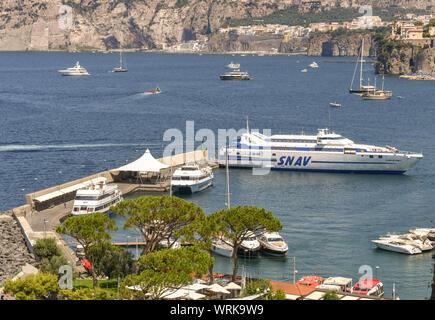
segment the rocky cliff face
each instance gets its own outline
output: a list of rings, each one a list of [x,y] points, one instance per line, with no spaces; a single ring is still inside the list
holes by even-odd
[[[415,7],[431,10],[435,7],[435,0],[345,0],[341,1],[333,0],[310,1],[300,0],[1,0],[0,5],[0,50],[60,50],[129,48],[148,49],[161,48],[187,40],[195,39],[214,33],[228,18],[261,17],[297,4],[301,11],[315,11],[321,8],[331,8],[339,5],[343,7],[357,7],[367,4],[380,7],[395,5],[407,8]],[[62,4],[72,8],[71,17]],[[340,51],[339,47],[330,49]]]
[[[129,0],[1,0],[0,5],[0,50],[72,50],[85,48],[106,49],[121,47],[126,48],[152,49],[160,48],[187,40],[191,40],[216,31],[228,18],[242,18],[248,16],[259,17],[287,7],[293,1],[272,0]],[[63,5],[68,6],[73,9],[70,16]]]
[[[435,73],[435,48],[424,48],[410,45],[405,47],[405,45],[391,48],[387,48],[381,47],[375,66],[377,73],[383,73],[397,75],[416,72],[431,73]]]
[[[361,46],[362,40],[364,37],[364,56],[372,56],[376,55],[376,45],[373,39],[373,33],[367,33],[365,34],[348,34],[335,36],[331,34],[317,34],[310,37],[308,47],[308,55],[313,56],[358,56]]]

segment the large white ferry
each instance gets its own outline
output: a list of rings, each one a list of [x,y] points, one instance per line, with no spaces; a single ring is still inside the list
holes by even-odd
[[[326,129],[319,129],[317,135],[277,135],[267,136],[257,132],[250,132],[249,129],[240,137],[233,141],[227,146],[221,147],[219,151],[219,165],[224,166],[226,162],[226,152],[228,152],[228,165],[232,167],[260,167],[274,169],[306,171],[341,172],[381,173],[400,174],[405,172],[416,164],[422,158],[424,154],[401,151],[389,146],[383,147],[372,145],[358,144],[340,135],[330,131]]]
[[[109,210],[111,206],[115,205],[123,200],[121,192],[116,185],[106,185],[106,178],[98,178],[98,182],[86,189],[78,190],[75,198],[72,211],[72,215],[76,215],[89,214],[96,212],[101,212],[103,213]]]

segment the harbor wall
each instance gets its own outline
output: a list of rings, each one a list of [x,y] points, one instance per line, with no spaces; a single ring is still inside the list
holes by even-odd
[[[74,191],[57,196],[40,203],[34,200],[37,198],[81,183],[100,177],[105,177],[108,183],[114,182],[115,175],[114,175],[108,170],[69,182],[56,186],[48,188],[25,195],[27,205],[13,209],[16,214],[26,216],[27,212],[39,211],[73,200],[75,197],[76,191]],[[162,163],[175,167],[191,162],[207,161],[208,155],[208,150],[195,150],[195,151],[179,154],[158,159]],[[156,186],[156,191],[161,191],[161,186]]]

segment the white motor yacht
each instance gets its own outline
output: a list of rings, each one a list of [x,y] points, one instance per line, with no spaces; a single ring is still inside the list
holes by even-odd
[[[313,61],[309,66],[312,68],[318,68],[319,67],[317,63]]]
[[[86,69],[80,65],[79,61],[77,61],[74,67],[69,68],[62,70],[58,70],[58,72],[65,76],[86,76],[90,75]]]
[[[247,254],[247,255],[258,252],[261,248],[260,242],[257,239],[256,235],[252,232],[248,232],[246,237],[245,238],[245,239],[241,244],[238,250],[239,255],[240,254]]]
[[[378,239],[383,240],[393,240],[404,244],[408,244],[416,247],[422,251],[428,251],[433,249],[433,247],[429,239],[425,238],[423,238],[415,234],[409,233],[408,234],[398,235],[394,235],[392,234],[385,237],[381,237]]]
[[[286,242],[285,242],[278,232],[264,232],[258,239],[261,245],[261,249],[263,253],[264,252],[274,254],[285,254],[288,250],[288,246]]]
[[[383,240],[379,239],[377,240],[372,240],[373,243],[379,248],[385,250],[401,253],[413,255],[414,254],[418,254],[423,252],[418,248],[416,246],[393,240]]]
[[[198,164],[187,164],[176,170],[172,177],[171,184],[173,192],[184,193],[193,193],[201,191],[211,186],[213,183],[214,176],[211,168],[209,167],[200,168]]]
[[[118,186],[113,184],[108,186],[106,183],[107,178],[101,177],[103,178],[99,178],[97,182],[86,189],[77,190],[71,214],[74,215],[90,214],[96,212],[107,212],[111,206],[115,205],[123,200],[121,192],[118,188]]]
[[[238,69],[240,68],[240,64],[232,62],[230,64],[226,65],[226,68],[234,69]]]
[[[233,249],[233,247],[227,242],[222,239],[213,239],[212,243],[213,247],[212,247],[211,251],[217,254],[228,257],[232,257]]]
[[[435,228],[417,228],[413,229],[410,229],[409,232],[416,235],[420,236],[421,238],[425,238],[429,240],[434,248],[435,246]]]

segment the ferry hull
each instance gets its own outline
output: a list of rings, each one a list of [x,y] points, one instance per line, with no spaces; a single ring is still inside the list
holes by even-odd
[[[377,154],[356,154],[350,155],[341,153],[337,154],[312,154],[299,152],[279,153],[268,159],[258,159],[253,160],[253,157],[244,156],[246,157],[231,155],[241,150],[229,150],[228,166],[232,167],[247,168],[260,168],[274,170],[286,170],[297,171],[320,172],[346,173],[395,174],[402,174],[414,166],[422,157],[418,156],[395,155]],[[220,152],[219,157],[219,166],[226,166],[226,161],[224,152]]]

